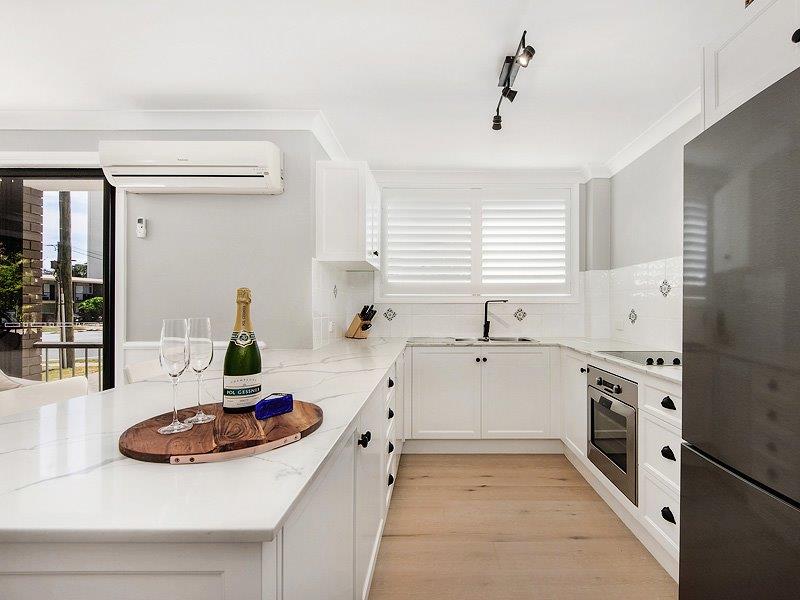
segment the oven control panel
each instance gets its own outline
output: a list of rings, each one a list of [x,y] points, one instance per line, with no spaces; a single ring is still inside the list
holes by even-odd
[[[590,365],[587,370],[587,385],[624,402],[635,407],[637,406],[638,388],[638,384],[635,382],[617,375]]]

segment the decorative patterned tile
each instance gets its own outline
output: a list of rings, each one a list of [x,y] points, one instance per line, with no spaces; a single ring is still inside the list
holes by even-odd
[[[631,324],[635,324],[636,320],[637,320],[638,316],[635,310],[632,308],[629,313],[628,318],[631,323]]]
[[[383,314],[383,315],[387,320],[392,321],[397,315],[397,314],[392,308],[388,308]]]
[[[518,321],[522,321],[526,318],[527,314],[522,308],[518,308],[514,313],[514,315]]]
[[[670,283],[665,279],[666,280],[663,280],[659,287],[659,289],[662,295],[666,298],[669,294],[672,289],[672,287]]]

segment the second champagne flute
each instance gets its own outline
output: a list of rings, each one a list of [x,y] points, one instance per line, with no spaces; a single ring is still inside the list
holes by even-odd
[[[173,396],[173,420],[171,424],[158,429],[159,434],[172,434],[186,431],[192,428],[192,424],[179,421],[177,410],[177,386],[179,378],[185,371],[189,363],[189,349],[187,319],[164,319],[162,325],[159,356],[161,367],[172,378]]]
[[[197,424],[206,423],[215,420],[215,415],[205,413],[202,408],[202,374],[209,366],[213,358],[213,344],[211,330],[211,318],[189,318],[190,363],[192,370],[197,374],[197,411],[195,415],[186,419],[186,423]]]

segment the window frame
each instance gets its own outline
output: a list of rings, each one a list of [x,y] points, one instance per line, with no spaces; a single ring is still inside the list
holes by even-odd
[[[115,268],[116,233],[115,229],[116,215],[116,188],[109,183],[101,168],[73,167],[0,167],[0,177],[19,178],[31,180],[40,179],[91,179],[103,181],[103,270],[104,292],[102,351],[103,371],[101,391],[113,388],[115,384],[115,288],[114,282]]]
[[[581,289],[579,282],[580,238],[581,231],[580,210],[580,185],[575,183],[495,184],[490,185],[438,186],[391,185],[381,188],[381,270],[374,279],[374,294],[376,303],[483,303],[488,297],[505,297],[528,303],[575,303],[581,301]],[[473,203],[472,236],[472,284],[469,293],[446,293],[434,292],[430,295],[415,293],[405,294],[387,293],[385,262],[388,256],[387,247],[387,192],[392,193],[404,190],[424,198],[427,192],[431,198],[441,193],[470,195]],[[501,198],[513,200],[552,199],[554,193],[566,201],[566,231],[567,235],[566,254],[568,293],[538,293],[516,292],[511,288],[505,289],[501,286],[495,285],[489,288],[480,282],[481,270],[481,221],[480,214],[483,201]]]

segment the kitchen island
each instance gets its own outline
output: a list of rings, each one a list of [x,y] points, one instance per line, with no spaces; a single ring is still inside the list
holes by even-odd
[[[282,574],[287,575],[280,544],[284,527],[318,486],[338,481],[321,481],[332,468],[353,480],[359,469],[371,479],[387,461],[370,449],[365,465],[354,455],[356,428],[369,425],[365,411],[385,419],[383,402],[390,399],[382,384],[392,377],[406,342],[379,340],[338,341],[318,350],[264,351],[263,356],[264,391],[292,392],[297,399],[316,403],[325,411],[321,428],[305,439],[263,454],[227,462],[181,466],[137,462],[118,453],[119,434],[135,423],[170,409],[170,383],[165,380],[147,381],[77,398],[0,419],[0,598],[108,598],[112,588],[114,598],[279,598]],[[207,372],[205,391],[208,402],[221,400],[221,372]],[[196,389],[192,374],[180,385],[179,406],[190,407],[196,400]],[[368,406],[373,395],[381,401],[376,410]],[[385,483],[375,489],[379,499],[385,496]],[[341,530],[342,523],[331,523],[332,530]],[[352,499],[352,488],[341,492]]]

